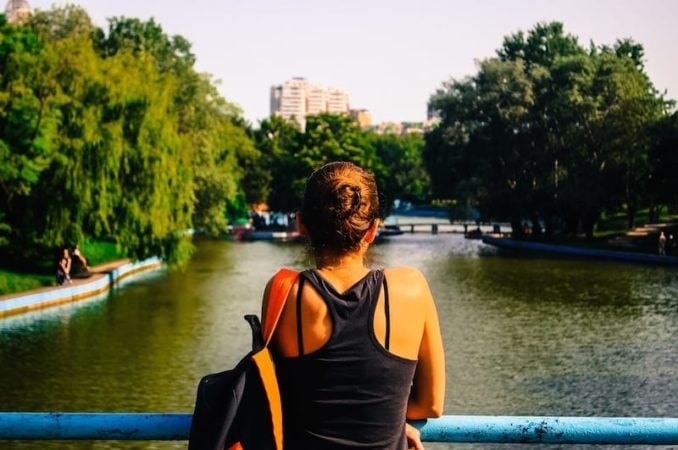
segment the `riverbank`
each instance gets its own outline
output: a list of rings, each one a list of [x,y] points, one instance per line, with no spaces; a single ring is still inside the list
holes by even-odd
[[[0,318],[63,304],[87,298],[99,294],[108,290],[117,282],[132,275],[140,272],[158,268],[163,264],[159,258],[150,258],[145,260],[133,262],[128,259],[123,259],[93,267],[86,273],[72,280],[72,283],[64,286],[54,286],[35,289],[24,292],[8,294],[0,296]]]
[[[678,257],[674,256],[662,256],[654,254],[635,252],[610,250],[606,249],[555,244],[525,240],[519,240],[506,237],[491,235],[483,235],[482,242],[486,244],[501,248],[520,250],[535,251],[582,257],[648,264],[678,267]]]

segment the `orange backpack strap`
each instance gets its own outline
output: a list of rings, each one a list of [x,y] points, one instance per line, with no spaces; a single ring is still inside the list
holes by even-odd
[[[297,279],[299,274],[298,272],[290,269],[283,268],[278,271],[272,279],[267,309],[265,313],[263,334],[265,345],[268,345],[279,319],[290,291]]]

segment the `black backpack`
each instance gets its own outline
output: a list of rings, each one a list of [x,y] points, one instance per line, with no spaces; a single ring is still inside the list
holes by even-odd
[[[256,315],[245,316],[252,330],[252,349],[233,369],[204,376],[199,382],[189,438],[188,450],[282,450],[282,411],[279,391],[272,358],[267,345],[272,335],[290,289],[296,279],[297,273],[283,268],[273,279],[266,316],[266,328],[262,334],[262,325]]]

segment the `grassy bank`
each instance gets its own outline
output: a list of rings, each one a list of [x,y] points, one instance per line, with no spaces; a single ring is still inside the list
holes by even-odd
[[[597,225],[593,237],[588,238],[584,235],[560,235],[537,238],[536,240],[558,245],[563,245],[610,250],[656,254],[658,250],[658,231],[651,232],[645,235],[626,235],[630,231],[627,227],[627,219],[625,213],[620,213],[603,216]],[[678,239],[678,214],[670,214],[665,212],[659,216],[659,223],[663,224],[662,228],[667,236],[672,235]],[[637,214],[636,221],[637,228],[649,224],[648,210],[642,210]],[[667,251],[676,254],[676,249],[667,247]]]
[[[14,272],[8,270],[0,269],[0,295],[30,290],[54,284],[55,280],[55,275],[50,276],[42,274],[29,274]]]
[[[42,287],[55,285],[56,267],[39,270],[32,272],[19,271],[10,265],[6,264],[0,267],[0,295],[25,291]],[[94,266],[121,259],[125,257],[116,247],[115,243],[104,241],[85,241],[80,247],[81,251],[88,260],[89,266]],[[52,258],[47,255],[46,259]]]

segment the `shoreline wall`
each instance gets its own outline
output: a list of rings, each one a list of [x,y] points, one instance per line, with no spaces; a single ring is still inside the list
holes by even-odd
[[[91,297],[111,289],[119,281],[140,272],[155,269],[162,266],[162,261],[156,257],[140,261],[132,262],[128,260],[123,260],[105,266],[105,269],[93,269],[93,275],[85,279],[77,279],[72,285],[46,287],[21,293],[17,293],[0,296],[0,319],[10,316],[68,303]]]
[[[521,250],[537,251],[592,258],[667,266],[678,266],[678,257],[672,256],[663,256],[644,253],[628,252],[560,245],[537,242],[518,240],[502,237],[496,237],[484,235],[481,240],[486,244],[495,246],[501,248],[505,248]]]

